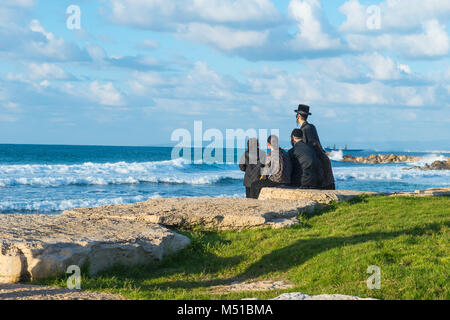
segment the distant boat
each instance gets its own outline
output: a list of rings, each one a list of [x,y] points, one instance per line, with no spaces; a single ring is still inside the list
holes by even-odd
[[[336,148],[336,145],[335,145],[332,147],[328,146],[324,149],[328,152],[335,151],[341,151],[352,152],[356,152],[365,151],[362,149],[348,149],[348,147],[346,144],[344,148]]]

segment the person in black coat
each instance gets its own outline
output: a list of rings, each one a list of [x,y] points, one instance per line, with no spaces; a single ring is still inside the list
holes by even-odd
[[[248,140],[247,149],[240,159],[239,166],[240,170],[245,172],[244,181],[244,185],[246,188],[246,197],[251,199],[252,195],[251,185],[255,182],[259,180],[261,175],[261,168],[265,165],[266,159],[266,154],[263,150],[259,149],[259,143],[256,138],[252,138]]]
[[[301,126],[300,130],[302,131],[303,135],[302,141],[312,147],[320,161],[321,167],[322,165],[323,175],[320,182],[320,188],[327,190],[335,190],[335,181],[330,160],[322,146],[318,135],[316,127],[312,124],[308,123],[307,118],[311,115],[309,106],[300,104],[297,110],[293,110],[297,113],[297,123]]]
[[[314,150],[307,144],[303,142],[303,132],[299,129],[294,129],[291,135],[291,141],[293,148],[289,150],[289,155],[291,159],[293,172],[292,170],[291,183],[293,186],[308,189],[316,189],[320,187],[320,181],[321,171],[320,162]]]

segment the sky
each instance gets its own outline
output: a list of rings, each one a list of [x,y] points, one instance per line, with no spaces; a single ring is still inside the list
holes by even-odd
[[[299,103],[311,105],[311,123],[316,125],[323,144],[365,148],[425,150],[450,150],[450,2],[438,0],[337,1],[301,0],[70,0],[6,0],[0,2],[0,143],[103,145],[169,145],[174,130],[184,128],[193,132],[194,121],[203,121],[203,129],[215,128],[225,133],[225,129],[278,129],[285,142],[296,125],[294,111]]]

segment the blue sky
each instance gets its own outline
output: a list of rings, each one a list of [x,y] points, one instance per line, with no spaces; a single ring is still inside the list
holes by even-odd
[[[300,102],[311,105],[313,114],[310,120],[317,126],[324,144],[346,144],[357,147],[424,149],[450,149],[450,2],[433,0],[339,1],[295,0],[144,0],[79,1],[5,0],[0,5],[0,143],[85,144],[118,145],[163,145],[169,143],[171,134],[177,127],[192,130],[194,120],[203,120],[204,128],[232,129],[267,128],[279,129],[284,141],[295,125],[293,110]],[[81,8],[81,30],[71,30],[66,27],[67,9],[71,4]],[[374,5],[379,9],[380,16],[374,16],[367,8]]]

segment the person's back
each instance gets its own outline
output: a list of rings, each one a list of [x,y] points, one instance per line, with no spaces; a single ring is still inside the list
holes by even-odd
[[[297,111],[297,121],[301,126],[301,130],[303,134],[302,141],[312,147],[320,161],[320,168],[319,187],[322,189],[331,190],[335,190],[335,181],[332,168],[331,162],[328,156],[322,146],[315,126],[307,121],[309,115],[312,115],[309,111],[309,106],[303,105],[299,105],[299,109]]]
[[[289,156],[291,157],[292,167],[292,173],[291,184],[298,187],[307,188],[319,188],[319,172],[320,168],[319,160],[314,150],[304,142],[300,140],[293,143],[293,148],[289,152]]]
[[[266,161],[266,167],[262,170],[263,174],[267,175],[270,180],[277,183],[284,184],[290,184],[291,182],[292,168],[291,161],[290,157],[286,151],[281,148],[277,150],[272,152],[267,156]]]
[[[259,144],[257,140],[250,139],[248,143],[248,149],[242,156],[240,160],[239,165],[240,170],[245,172],[244,179],[244,185],[246,188],[246,196],[250,198],[251,192],[250,188],[252,184],[260,179],[261,171],[261,167],[265,164],[266,160],[266,154],[263,150],[259,149]]]

